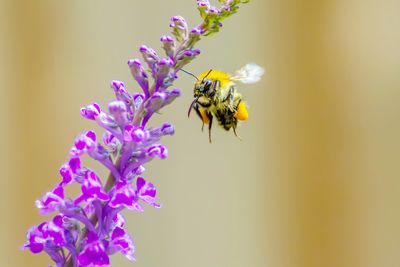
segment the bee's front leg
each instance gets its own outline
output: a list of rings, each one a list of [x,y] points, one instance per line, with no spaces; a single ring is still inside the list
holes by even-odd
[[[207,113],[209,120],[209,142],[211,143],[212,141],[211,136],[211,132],[213,117],[211,113]]]
[[[200,111],[199,106],[196,102],[193,107],[193,108],[196,112],[196,113],[201,120],[202,122],[202,126],[201,130],[203,131],[204,127],[204,120],[202,116]]]

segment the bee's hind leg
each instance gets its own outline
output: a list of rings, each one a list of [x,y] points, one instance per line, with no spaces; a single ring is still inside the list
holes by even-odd
[[[232,127],[234,135],[241,141],[242,141],[242,138],[237,134],[236,130],[236,126],[234,126]]]
[[[209,123],[209,128],[208,126],[209,130],[209,143],[212,143],[211,135],[211,131],[212,125],[213,117],[211,113],[208,113]]]

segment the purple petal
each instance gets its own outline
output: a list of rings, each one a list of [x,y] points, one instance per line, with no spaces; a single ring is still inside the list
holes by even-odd
[[[173,38],[171,36],[167,35],[163,35],[160,39],[161,42],[166,43],[171,43],[173,42]]]
[[[85,107],[82,107],[80,111],[81,116],[88,119],[93,120],[101,113],[101,110],[99,104],[95,103],[93,103]]]
[[[147,131],[142,128],[144,127],[138,127],[128,124],[130,125],[126,125],[124,131],[124,141],[129,142],[133,141],[136,142],[142,142],[148,139],[149,135]]]
[[[164,159],[168,156],[168,152],[166,147],[162,145],[152,145],[154,146],[150,146],[147,151],[147,154],[152,157],[158,157],[162,159]]]
[[[77,149],[72,151],[72,155],[78,156],[91,150],[95,147],[96,141],[96,134],[92,131],[87,131],[87,132],[78,136],[75,141],[75,148]]]
[[[72,181],[72,175],[71,170],[68,164],[64,164],[60,167],[59,171],[60,175],[64,178],[63,179],[61,183],[63,185],[67,185],[71,183]]]
[[[74,157],[69,160],[68,164],[72,172],[75,174],[81,169],[81,165],[80,158],[78,157]]]
[[[112,229],[116,227],[123,227],[125,224],[125,220],[121,213],[118,213],[114,216],[112,221],[113,225]]]
[[[119,114],[127,111],[127,109],[125,103],[122,101],[111,101],[108,106],[109,110],[112,115]]]
[[[148,182],[142,177],[138,177],[136,182],[137,192],[138,197],[145,202],[155,207],[159,208],[160,206],[156,201],[155,197],[157,192],[155,187],[152,183]]]
[[[35,203],[41,214],[47,214],[55,211],[59,209],[59,207],[64,205],[64,192],[63,187],[60,185],[51,191],[46,193],[42,198],[42,199],[36,201]]]
[[[145,98],[145,95],[141,93],[134,93],[133,95],[133,99],[135,107],[135,108],[139,108],[139,107],[143,102]]]
[[[125,86],[123,82],[122,81],[114,80],[111,83],[111,87],[115,90],[119,92],[125,92]]]
[[[86,243],[83,249],[77,258],[78,262],[79,265],[84,266],[108,266],[110,263],[109,258],[106,252],[106,248],[104,244],[100,241],[96,235],[96,234],[90,232],[86,241]]]
[[[93,141],[94,142],[96,142],[96,135],[94,131],[87,131],[85,135],[87,137]]]
[[[102,185],[100,179],[96,174],[95,172],[88,170],[86,173],[85,178],[87,178],[83,181],[81,189],[83,194],[86,199],[98,199],[102,201],[108,201],[109,197],[107,193],[103,190]]]
[[[63,222],[62,224],[63,216],[61,215],[57,215],[57,216],[52,219],[54,220],[49,221],[44,229],[44,236],[51,240],[52,244],[60,247],[65,245],[66,244],[65,231],[63,227]]]
[[[112,196],[110,202],[107,204],[112,208],[114,208],[125,207],[131,210],[143,211],[143,209],[140,204],[139,205],[136,201],[136,195],[135,191],[130,183],[122,180],[116,184],[114,189],[111,194]]]
[[[23,249],[30,249],[31,252],[35,254],[40,252],[43,251],[44,247],[44,244],[46,240],[43,237],[43,233],[39,230],[39,226],[34,226],[29,229],[27,233],[27,239],[28,241],[24,244]]]
[[[120,252],[127,257],[130,261],[135,261],[134,252],[135,251],[133,242],[129,235],[120,227],[115,227],[111,235],[110,248],[112,253],[119,251]]]

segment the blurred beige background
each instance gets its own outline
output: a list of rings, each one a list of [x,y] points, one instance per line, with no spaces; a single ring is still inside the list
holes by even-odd
[[[148,165],[146,176],[156,184],[159,190],[159,201],[165,206],[160,210],[148,209],[142,214],[127,213],[129,231],[133,234],[137,247],[137,262],[133,265],[120,256],[113,257],[113,266],[214,267],[400,267],[400,123],[400,26],[400,1],[355,0],[317,1],[255,0],[226,22],[222,32],[201,42],[202,55],[186,69],[196,73],[211,67],[232,72],[246,63],[253,61],[265,67],[268,73],[259,84],[239,88],[250,106],[250,120],[239,127],[242,142],[220,129],[214,128],[214,143],[209,146],[206,133],[200,133],[200,122],[193,116],[189,121],[185,115],[192,96],[193,79],[183,75],[176,85],[184,90],[185,94],[152,123],[173,122],[178,130],[174,137],[165,139],[171,155],[166,161],[155,161]],[[126,59],[138,56],[137,47],[144,42],[158,49],[160,35],[168,32],[169,16],[182,14],[193,26],[199,22],[194,0],[112,1],[58,1],[44,0],[40,1],[2,0],[0,7],[0,68],[1,176],[0,266],[49,266],[50,262],[46,255],[34,255],[18,250],[25,240],[26,229],[42,220],[34,206],[34,201],[59,180],[58,168],[64,161],[75,136],[83,130],[93,128],[93,124],[79,117],[79,107],[96,100],[104,106],[113,96],[108,84],[111,79],[123,79],[131,89],[138,90],[126,65]]]

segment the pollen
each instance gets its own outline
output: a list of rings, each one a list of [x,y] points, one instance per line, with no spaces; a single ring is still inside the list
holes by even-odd
[[[238,106],[237,109],[237,114],[236,112],[235,116],[238,120],[242,120],[243,121],[248,119],[248,113],[247,108],[244,102],[242,101],[241,101]]]
[[[200,112],[202,119],[204,124],[208,124],[209,122],[209,118],[207,114],[207,110],[203,109],[201,109]]]

